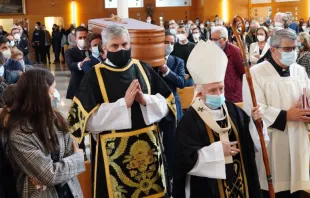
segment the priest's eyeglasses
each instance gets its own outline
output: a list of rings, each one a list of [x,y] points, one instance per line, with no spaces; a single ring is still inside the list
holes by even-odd
[[[215,38],[211,38],[211,41],[218,41],[222,39],[223,38],[225,37],[221,37],[217,39]]]
[[[280,48],[281,49],[285,52],[291,52],[298,49],[298,47],[294,46],[296,47],[276,47],[278,50]]]

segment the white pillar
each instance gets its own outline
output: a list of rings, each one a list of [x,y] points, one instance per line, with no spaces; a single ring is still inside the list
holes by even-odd
[[[128,1],[130,0],[117,0],[117,13],[118,17],[123,18],[129,18],[128,9]]]

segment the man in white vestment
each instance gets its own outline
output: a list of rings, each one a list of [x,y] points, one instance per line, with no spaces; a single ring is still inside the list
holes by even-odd
[[[224,81],[228,60],[223,50],[211,41],[206,42],[200,41],[193,50],[188,61],[188,69],[196,84],[196,88],[197,96],[191,106],[180,120],[177,131],[177,149],[176,164],[173,186],[173,198],[262,198],[258,177],[255,159],[255,147],[249,129],[249,124],[252,119],[240,108],[230,101],[226,101],[224,94]],[[253,119],[259,119],[261,115],[258,107],[253,109]]]
[[[276,198],[289,197],[300,197],[301,191],[310,189],[309,168],[309,143],[307,125],[310,121],[310,110],[303,109],[301,101],[303,94],[303,90],[306,90],[308,97],[310,92],[309,87],[309,80],[305,68],[296,63],[296,58],[297,36],[292,30],[286,29],[282,29],[275,32],[271,38],[271,57],[267,60],[255,66],[250,69],[253,78],[254,88],[258,102],[262,109],[264,125],[268,128],[268,132],[270,137],[270,141],[267,148],[273,180],[274,187],[276,194]],[[268,188],[267,180],[261,152],[259,152],[256,157],[261,186],[265,197],[269,197],[267,192]],[[243,80],[243,105],[244,109],[248,114],[251,112],[252,104],[247,81]]]

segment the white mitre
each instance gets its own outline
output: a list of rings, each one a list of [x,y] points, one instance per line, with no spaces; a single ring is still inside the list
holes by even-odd
[[[225,81],[224,80],[228,62],[228,59],[226,55],[223,50],[212,41],[208,40],[207,42],[201,41],[195,46],[190,55],[187,62],[187,68],[195,84],[206,84]]]

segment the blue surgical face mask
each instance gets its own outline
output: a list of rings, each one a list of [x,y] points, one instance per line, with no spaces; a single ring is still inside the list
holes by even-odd
[[[167,56],[171,54],[171,53],[174,49],[174,45],[169,44],[165,44],[165,55]]]
[[[170,33],[174,34],[175,36],[177,33],[178,32],[174,29],[170,29]]]
[[[217,109],[221,107],[225,102],[226,98],[225,100],[225,97],[223,93],[220,95],[206,95],[206,102],[207,106],[211,108],[212,109]]]
[[[98,46],[94,47],[92,47],[92,51],[91,49],[92,53],[92,56],[96,58],[98,58],[100,56],[100,52],[99,51]]]
[[[287,66],[289,66],[296,62],[297,57],[296,52],[297,51],[293,50],[290,52],[281,52],[281,54],[282,58],[280,59],[277,57],[280,61],[283,64]]]
[[[55,91],[52,97],[51,98],[51,102],[52,108],[54,108],[58,106],[59,104],[61,99],[60,94],[56,88]]]
[[[219,41],[214,41],[215,44],[221,48],[221,45]]]

